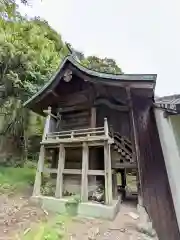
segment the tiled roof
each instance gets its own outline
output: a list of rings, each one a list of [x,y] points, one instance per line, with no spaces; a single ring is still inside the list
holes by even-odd
[[[80,63],[74,59],[74,57],[70,55],[65,58],[62,62],[60,66],[60,67],[56,73],[47,83],[47,84],[34,95],[28,100],[23,105],[27,107],[30,104],[34,104],[35,102],[34,101],[38,99],[43,94],[51,89],[57,84],[58,84],[59,80],[58,78],[59,74],[66,64],[70,63],[71,64],[77,69],[86,75],[92,77],[90,78],[94,78],[96,82],[101,80],[104,83],[111,83],[109,84],[115,83],[113,82],[118,83],[122,82],[126,84],[131,83],[138,83],[138,85],[144,84],[142,83],[148,84],[154,88],[156,81],[157,75],[155,74],[111,74],[103,73],[92,70],[85,67]]]
[[[155,106],[163,109],[167,111],[176,113],[180,113],[180,96],[179,94],[175,94],[177,95],[166,96],[158,98],[155,98]]]

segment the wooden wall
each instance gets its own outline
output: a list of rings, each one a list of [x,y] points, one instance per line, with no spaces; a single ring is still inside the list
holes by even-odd
[[[90,109],[85,110],[77,111],[76,111],[65,113],[62,114],[62,118],[61,125],[59,130],[63,130],[80,129],[85,129],[90,127],[90,120],[91,114]]]
[[[129,118],[129,114],[128,112],[124,112],[112,109],[105,105],[100,105],[98,106],[97,107],[97,126],[102,127],[104,124],[104,118],[106,117],[108,121],[108,125],[113,127],[113,129],[115,132],[119,132],[122,136],[125,136],[130,139],[130,127]]]
[[[143,203],[151,219],[156,230],[160,240],[176,240],[180,239],[180,235],[179,231],[170,189],[164,160],[161,147],[156,125],[154,114],[152,110],[152,99],[150,98],[137,96],[135,92],[132,94],[133,110],[134,110],[135,126],[137,134],[137,138],[139,147],[139,152],[140,156],[139,160],[140,166],[140,176],[142,191]]]

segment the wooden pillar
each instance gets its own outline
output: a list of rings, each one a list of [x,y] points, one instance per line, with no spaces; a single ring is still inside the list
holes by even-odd
[[[93,107],[91,109],[91,118],[90,127],[92,128],[96,128],[96,109],[97,108]]]
[[[121,176],[122,190],[123,191],[122,194],[123,199],[127,198],[126,197],[126,184],[127,186],[126,181],[126,170],[125,169],[121,169]]]
[[[117,199],[118,195],[117,182],[117,175],[115,171],[112,173],[112,185],[113,199]]]
[[[51,114],[50,116],[51,112],[51,107],[48,107],[48,111],[46,112],[48,112],[48,116],[46,118],[44,130],[42,139],[45,140],[46,138],[46,136],[50,129],[50,128]]]
[[[126,170],[125,169],[121,169],[121,178],[122,186],[125,187],[126,185]]]
[[[104,118],[104,128],[105,134],[108,138],[109,136],[109,131],[107,119],[108,118]]]
[[[57,169],[58,167],[58,161],[59,149],[57,148],[55,148],[51,151],[54,151],[52,153],[51,168],[53,169]],[[49,175],[53,178],[56,178],[57,176],[57,174],[56,173],[52,173]]]
[[[97,162],[96,159],[96,148],[93,148],[89,157],[89,166],[87,166],[91,169],[95,169],[93,168],[95,167]],[[90,127],[92,128],[96,128],[96,107],[92,107],[91,110],[91,114]],[[96,176],[89,176],[89,182],[96,184]],[[97,134],[93,134],[91,135],[95,135]]]
[[[41,145],[40,150],[38,164],[35,180],[33,192],[33,196],[40,196],[41,194],[41,190],[40,192],[41,188],[42,176],[44,165],[45,153],[45,149],[44,145]]]
[[[87,202],[88,200],[88,171],[89,165],[88,167],[89,163],[89,148],[87,143],[85,142],[83,142],[82,157],[82,170],[81,187],[81,201],[83,202]]]
[[[56,188],[55,195],[56,198],[61,198],[63,193],[63,173],[65,161],[65,149],[63,144],[60,144],[59,151],[58,169],[57,174]]]
[[[140,160],[140,154],[138,141],[137,132],[135,127],[134,112],[132,104],[131,91],[132,90],[128,87],[127,86],[126,90],[128,98],[130,111],[129,112],[130,120],[131,138],[133,154],[133,160],[137,162],[138,169],[137,178],[136,177],[137,181],[138,194],[141,196],[142,196],[142,190],[141,175]]]
[[[111,159],[110,144],[108,144],[108,141],[105,141],[104,146],[104,158],[105,174],[105,200],[106,204],[111,205],[112,203],[112,174],[111,163]]]

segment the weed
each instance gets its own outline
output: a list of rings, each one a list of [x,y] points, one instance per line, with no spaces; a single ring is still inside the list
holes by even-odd
[[[61,240],[65,239],[66,235],[66,228],[71,221],[71,219],[69,216],[63,215],[59,215],[57,216],[45,223],[40,223],[42,224],[38,225],[38,228],[34,229],[31,231],[26,235],[21,238],[23,240],[33,240],[31,239],[38,240]]]
[[[80,196],[76,195],[74,196],[69,199],[68,200],[65,205],[67,213],[71,216],[73,216],[77,215],[78,208],[80,201]]]

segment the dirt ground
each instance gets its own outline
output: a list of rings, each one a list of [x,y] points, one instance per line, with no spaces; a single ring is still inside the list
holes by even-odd
[[[138,217],[138,212],[137,214],[136,206],[131,203],[123,203],[119,212],[114,221],[107,221],[96,219],[80,219],[76,218],[73,223],[71,227],[68,228],[69,239],[74,240],[145,240],[156,239],[150,237],[145,234],[142,233],[137,230],[137,226],[139,222],[139,219],[135,219],[134,217]]]
[[[19,196],[12,195],[14,196],[8,196],[4,194],[5,195],[0,195],[0,240],[12,240],[19,239],[15,236],[24,231],[33,223],[40,221],[42,221],[46,216],[42,209],[41,208],[37,206],[33,206],[33,205],[29,203],[29,199],[27,196],[17,195]]]
[[[137,214],[136,206],[129,203],[123,203],[119,213],[114,221],[106,221],[97,219],[83,218],[78,218],[80,217],[73,218],[72,222],[66,230],[69,240],[139,240],[137,239],[144,240],[153,239],[139,232],[136,228],[139,220],[132,217],[130,213],[134,213]],[[49,215],[40,208],[40,206],[32,205],[29,200],[27,196],[16,195],[12,196],[2,195],[0,197],[0,240],[12,240],[19,239],[17,234],[26,232],[29,227],[37,223],[50,217]]]

